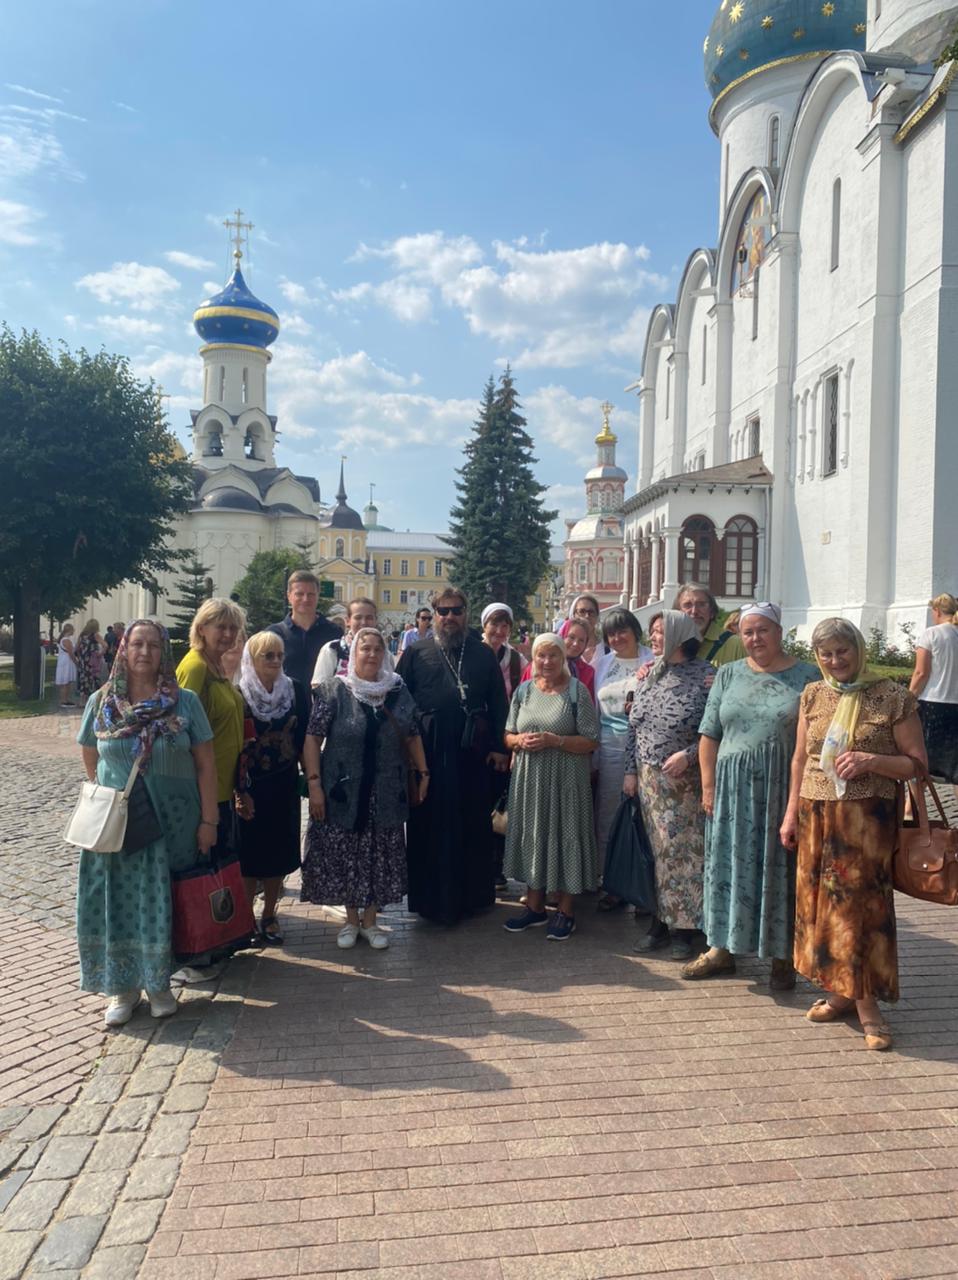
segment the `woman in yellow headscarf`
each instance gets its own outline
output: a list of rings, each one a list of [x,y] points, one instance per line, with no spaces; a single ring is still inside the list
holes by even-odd
[[[896,784],[915,775],[916,761],[925,767],[926,755],[915,698],[900,685],[868,670],[864,639],[856,627],[843,619],[831,618],[816,625],[811,642],[824,679],[806,687],[802,695],[788,806],[781,830],[782,843],[798,851],[794,961],[796,970],[826,992],[805,1015],[813,1022],[832,1022],[857,1009],[868,1050],[890,1049],[892,1033],[884,1021],[877,1001],[894,1002],[899,996],[896,933],[891,867],[897,828]]]

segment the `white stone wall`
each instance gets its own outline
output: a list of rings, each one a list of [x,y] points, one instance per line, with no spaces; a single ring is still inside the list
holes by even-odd
[[[951,33],[958,22],[958,4],[944,3],[940,0],[880,0],[869,0],[868,49],[882,54],[891,51],[903,53],[921,62],[933,59],[944,45],[950,41]]]

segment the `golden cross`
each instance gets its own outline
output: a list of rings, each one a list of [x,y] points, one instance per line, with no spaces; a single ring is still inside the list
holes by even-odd
[[[242,256],[243,234],[245,230],[247,245],[249,231],[253,229],[253,223],[242,221],[243,211],[238,207],[234,212],[234,219],[227,218],[223,224],[229,231],[235,228],[235,235],[231,235],[230,238],[234,245],[233,254],[234,259],[238,265]]]
[[[614,406],[608,401],[604,401],[600,408],[604,416],[604,430],[608,433],[610,415],[614,410]]]

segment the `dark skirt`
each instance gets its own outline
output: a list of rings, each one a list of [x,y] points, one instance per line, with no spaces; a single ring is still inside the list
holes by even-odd
[[[298,772],[296,768],[287,768],[275,776],[257,778],[250,789],[255,814],[250,821],[238,820],[236,827],[241,868],[245,877],[263,879],[282,877],[296,871],[300,864],[301,803],[298,785]]]
[[[929,765],[929,773],[936,778],[942,778],[953,784],[958,784],[958,704],[918,700],[918,712],[923,730]]]
[[[892,875],[892,858],[897,830],[896,802],[892,799],[873,797],[835,801],[800,799],[799,808],[794,964],[798,972],[822,989],[853,1000],[871,996],[888,1003],[899,999],[896,929]]]
[[[371,797],[369,818],[362,831],[354,832],[327,821],[321,823],[311,819],[307,829],[301,879],[301,901],[323,905],[342,905],[360,910],[374,905],[379,907],[401,902],[406,892],[406,848],[402,826],[380,827],[376,820],[376,792]]]

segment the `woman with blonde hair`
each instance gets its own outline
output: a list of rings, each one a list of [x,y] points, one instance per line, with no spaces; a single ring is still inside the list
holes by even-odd
[[[235,824],[233,807],[239,757],[243,746],[243,697],[226,673],[223,660],[247,622],[244,611],[230,599],[212,598],[203,602],[190,625],[190,649],[177,666],[176,677],[179,686],[196,694],[208,718],[213,734],[213,746],[217,776],[218,827],[216,838],[216,852],[222,854],[235,851]]]
[[[65,708],[76,706],[70,697],[73,684],[77,678],[77,667],[74,658],[74,625],[65,623],[58,641],[58,652],[55,677],[59,706]]]
[[[82,628],[74,649],[74,659],[76,666],[76,691],[80,697],[87,698],[100,687],[102,681],[104,644],[100,631],[100,625],[97,619],[91,618]]]
[[[933,623],[921,633],[916,642],[916,663],[909,690],[918,698],[918,711],[928,755],[928,769],[933,776],[943,778],[954,786],[958,796],[958,624],[958,602],[950,593],[942,593],[928,601]]]
[[[300,805],[299,772],[310,709],[308,692],[283,672],[284,644],[281,637],[270,631],[260,631],[248,640],[243,651],[239,686],[245,705],[246,740],[239,762],[237,787],[239,794],[238,811],[243,819],[238,826],[238,851],[247,893],[252,907],[258,880],[262,881],[264,900],[259,936],[268,944],[282,945],[283,939],[275,912],[284,877],[300,868]]]
[[[857,1009],[868,1050],[890,1049],[892,1034],[882,1017],[877,1001],[896,1002],[899,994],[892,861],[897,832],[896,784],[924,769],[926,760],[915,697],[893,681],[868,670],[865,641],[857,627],[839,617],[820,621],[812,634],[812,646],[823,678],[803,690],[791,774],[791,795],[780,830],[783,845],[798,850],[794,955],[795,969],[827,993],[806,1012],[812,1022],[832,1022]]]

